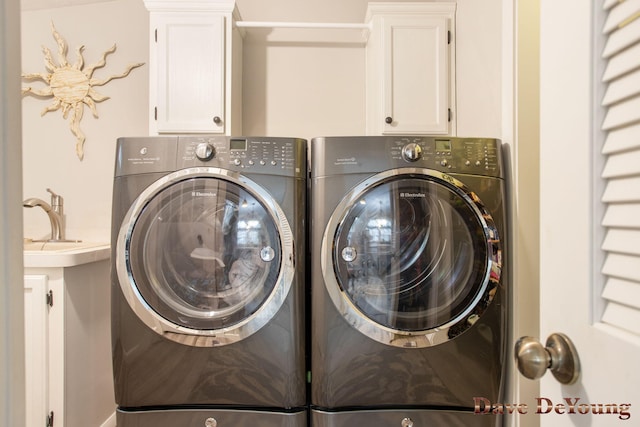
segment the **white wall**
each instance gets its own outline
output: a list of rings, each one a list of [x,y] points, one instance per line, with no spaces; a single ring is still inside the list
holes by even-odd
[[[344,135],[360,135],[365,133],[365,44],[360,32],[351,30],[262,30],[248,29],[244,41],[243,114],[244,133],[311,138],[315,136]],[[501,0],[458,0],[457,5],[457,53],[457,134],[463,136],[501,137],[502,132],[501,78],[502,10]],[[368,0],[275,0],[267,2],[260,0],[238,0],[237,4],[243,19],[249,21],[364,22]]]
[[[21,426],[25,417],[25,367],[24,354],[23,257],[21,249],[21,232],[22,218],[20,205],[21,195],[21,141],[20,132],[21,110],[15,107],[19,103],[20,45],[16,41],[20,35],[18,2],[11,0],[0,0],[0,211],[3,219],[0,225],[0,426]]]
[[[364,38],[359,30],[251,29],[246,31],[244,43],[243,104],[244,108],[243,125],[245,134],[304,137],[363,134],[365,127],[365,50]],[[243,19],[247,21],[332,22],[360,23],[364,21],[367,4],[366,0],[274,0],[267,2],[260,0],[238,0],[237,4]]]
[[[80,126],[86,136],[83,162],[77,158],[75,150],[76,140],[70,130],[69,120],[64,120],[60,110],[40,116],[41,111],[52,103],[52,98],[24,97],[22,102],[23,112],[23,197],[37,197],[49,202],[49,195],[45,190],[48,186],[64,197],[68,238],[107,242],[110,237],[110,214],[116,137],[148,134],[148,64],[132,71],[128,77],[111,81],[105,85],[93,87],[97,92],[111,98],[96,104],[99,118],[95,119],[86,105]],[[96,70],[92,77],[99,79],[122,73],[130,63],[143,62],[148,63],[148,14],[141,0],[118,0],[102,3],[22,12],[22,73],[48,72],[44,67],[42,47],[48,47],[52,52],[54,61],[59,64],[57,46],[51,32],[51,21],[68,45],[67,59],[73,64],[77,58],[76,47],[84,45],[85,68],[99,61],[103,53],[115,43],[117,47],[115,52],[107,56],[105,66]],[[47,237],[50,228],[48,218],[41,209],[24,209],[24,236],[34,238]],[[46,87],[42,82],[22,81],[22,86]]]
[[[351,30],[276,30],[252,29],[245,32],[243,60],[243,134],[248,135],[293,136],[306,138],[334,135],[356,135],[365,133],[365,44],[360,32]],[[65,198],[67,237],[103,241],[109,241],[110,216],[115,142],[117,136],[148,135],[148,65],[132,71],[129,76],[95,89],[112,99],[97,104],[98,120],[86,108],[80,127],[87,136],[84,161],[79,161],[75,153],[75,139],[60,111],[50,112],[40,118],[40,112],[53,101],[29,97],[23,98],[24,197],[37,197],[49,201],[45,188],[50,187]],[[50,48],[57,59],[56,45],[50,30],[51,20],[69,45],[69,62],[75,61],[75,48],[83,43],[86,65],[95,63],[103,52],[115,42],[118,46],[115,53],[107,57],[107,65],[95,72],[95,77],[101,78],[123,71],[128,63],[148,61],[148,14],[141,0],[116,0],[71,7],[28,11],[22,12],[22,72],[45,72],[41,45]],[[457,12],[457,134],[463,136],[501,137],[501,83],[501,0],[459,0]],[[244,21],[261,21],[363,22],[368,0],[238,0],[237,4]],[[46,214],[36,209],[25,209],[24,226],[26,237],[43,238],[50,232]]]
[[[502,5],[500,0],[459,0],[456,15],[456,41],[457,53],[456,57],[457,119],[457,135],[462,136],[493,137],[502,138],[502,95],[503,79],[501,74],[502,60]]]
[[[317,136],[364,134],[365,118],[364,41],[357,41],[360,35],[339,30],[339,34],[322,33],[314,30],[274,31],[268,36],[264,30],[249,30],[246,36],[244,46],[243,103],[243,126],[245,134],[310,138]],[[303,42],[291,41],[295,38],[307,40]]]
[[[512,170],[511,181],[511,233],[512,291],[511,334],[514,341],[523,336],[539,337],[540,302],[539,297],[540,276],[539,272],[540,262],[540,57],[540,0],[518,0],[511,5],[513,15],[505,16],[505,26],[513,26],[512,51],[504,54],[505,65],[512,74],[509,85],[513,91],[512,98],[513,105],[505,109],[505,123],[512,128],[504,132],[511,134],[513,143],[511,153]],[[512,402],[528,402],[540,395],[540,382],[524,378],[517,370],[514,358],[509,358],[509,367],[512,373],[509,385]],[[540,417],[532,416],[517,417],[508,417],[508,425],[516,425],[520,427],[540,426]],[[509,347],[509,353],[513,348],[513,341]],[[503,0],[509,4],[513,0]]]

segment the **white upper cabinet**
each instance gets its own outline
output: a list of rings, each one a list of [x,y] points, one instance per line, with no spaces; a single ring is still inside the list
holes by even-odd
[[[150,134],[193,133],[241,134],[241,114],[233,112],[240,109],[242,68],[242,42],[238,30],[233,28],[233,20],[238,18],[234,1],[210,1],[170,2],[158,0],[145,0],[145,4],[150,13]]]
[[[455,110],[454,106],[455,82],[455,57],[454,53],[455,3],[369,3],[366,21],[371,23],[371,31],[366,50],[367,135],[415,134],[455,134]]]
[[[157,74],[158,78],[156,106],[157,110],[157,128],[159,133],[184,131],[224,133],[225,94],[224,45],[225,37],[223,16],[207,15],[203,16],[160,16],[155,20],[157,35]]]

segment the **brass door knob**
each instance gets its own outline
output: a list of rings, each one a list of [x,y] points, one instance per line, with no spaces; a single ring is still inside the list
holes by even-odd
[[[580,374],[580,363],[578,354],[572,342],[566,335],[559,333],[554,333],[549,336],[544,347],[537,339],[530,337],[522,337],[515,343],[515,356],[518,369],[523,376],[530,379],[537,379],[542,377],[548,368],[557,380],[563,384],[572,384],[576,382]]]

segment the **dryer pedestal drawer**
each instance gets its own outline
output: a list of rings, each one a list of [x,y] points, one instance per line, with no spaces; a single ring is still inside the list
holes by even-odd
[[[318,410],[311,410],[311,427],[349,427],[356,426],[379,427],[393,427],[400,426],[405,427],[436,426],[459,427],[496,427],[502,425],[502,417],[497,415],[482,414],[476,414],[472,412],[440,410],[408,410],[404,409],[392,410],[380,410],[366,409],[368,410],[352,411],[326,412]]]

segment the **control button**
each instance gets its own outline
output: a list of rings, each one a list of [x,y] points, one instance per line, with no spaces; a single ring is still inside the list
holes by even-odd
[[[271,165],[275,166],[277,165],[277,161],[273,160],[269,163],[271,163]]]
[[[264,160],[260,160],[259,164],[260,162],[260,166],[261,164],[262,166],[266,165],[266,162]]]
[[[207,161],[212,159],[215,155],[215,149],[212,144],[204,142],[205,143],[199,143],[196,148],[195,153],[197,158],[202,161]]]
[[[255,164],[253,160],[249,160],[248,164],[252,166]]]
[[[275,251],[272,247],[266,246],[260,250],[260,257],[263,261],[268,262],[272,261],[274,259],[275,255]]]
[[[211,417],[212,418],[207,418],[205,421],[205,427],[217,427],[217,421],[215,418]]]
[[[414,423],[412,419],[408,417],[405,417],[401,422],[401,427],[413,427],[414,425]]]
[[[446,159],[444,159],[440,161],[440,165],[444,167],[448,166],[448,163]]]
[[[468,160],[466,160],[465,163],[466,166],[470,166],[471,164],[472,163]]]
[[[233,160],[234,165],[239,166],[241,165],[241,160],[237,158],[235,160],[234,158],[234,162]]]
[[[344,261],[348,262],[352,262],[356,259],[357,255],[357,250],[353,247],[346,247],[341,251],[341,255]]]
[[[422,149],[420,145],[416,143],[409,143],[403,147],[402,152],[403,158],[407,161],[413,162],[419,160],[422,156]]]
[[[476,166],[480,166],[481,164],[481,162],[480,161],[476,161],[475,164]]]

